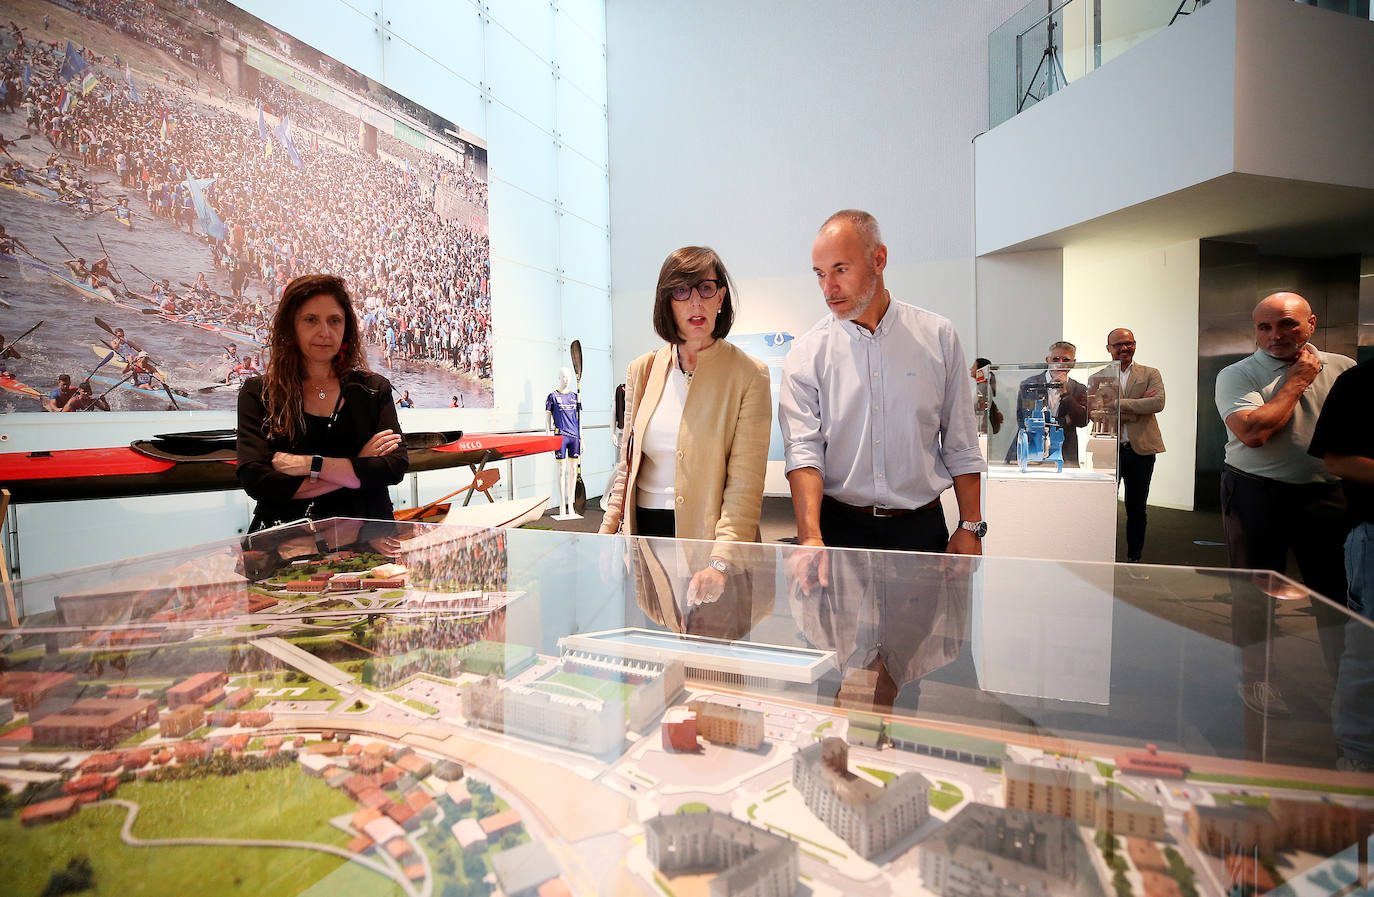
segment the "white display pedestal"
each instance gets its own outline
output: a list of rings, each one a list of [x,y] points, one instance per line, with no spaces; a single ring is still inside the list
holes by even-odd
[[[1117,497],[1117,481],[1110,473],[1074,470],[1058,473],[1050,468],[1041,470],[993,472],[983,478],[984,517],[990,530],[983,542],[984,556],[1111,562],[1115,560]],[[951,533],[959,520],[953,489],[942,494],[942,503]]]

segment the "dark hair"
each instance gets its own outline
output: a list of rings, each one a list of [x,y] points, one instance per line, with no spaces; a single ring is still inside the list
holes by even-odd
[[[684,339],[678,331],[672,308],[672,292],[678,285],[694,285],[705,279],[716,279],[724,293],[712,333],[714,339],[724,339],[730,331],[734,317],[733,303],[734,287],[726,269],[716,252],[708,247],[691,246],[678,249],[669,254],[661,267],[656,290],[653,315],[654,328],[662,339],[673,344],[682,344]]]
[[[264,422],[269,433],[280,433],[292,440],[304,427],[304,415],[302,395],[303,356],[296,341],[295,320],[301,306],[316,296],[327,295],[336,301],[344,315],[344,330],[340,352],[333,359],[332,366],[336,377],[353,370],[368,370],[361,342],[359,325],[344,279],[330,275],[316,274],[297,277],[286,285],[272,323],[267,347],[271,352],[263,380],[263,392],[267,412]]]
[[[60,383],[65,383],[70,386],[71,382],[71,375],[66,373],[58,374],[57,381]]]
[[[976,368],[981,368],[989,366],[991,362],[988,358],[979,357],[975,359],[974,366]]]

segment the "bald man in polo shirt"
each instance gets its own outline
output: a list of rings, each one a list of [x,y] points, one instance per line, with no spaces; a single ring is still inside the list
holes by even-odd
[[[1324,462],[1307,453],[1324,400],[1338,376],[1356,363],[1346,356],[1319,351],[1309,343],[1318,322],[1307,301],[1294,292],[1278,292],[1265,297],[1253,310],[1257,350],[1252,355],[1223,369],[1216,380],[1215,402],[1229,432],[1221,483],[1223,521],[1230,567],[1285,571],[1291,547],[1307,587],[1340,603],[1347,593],[1342,550],[1348,527],[1339,479],[1328,471]],[[1276,688],[1256,671],[1245,670],[1246,706],[1270,714],[1285,707]],[[1339,645],[1323,638],[1323,653],[1333,670],[1340,653]],[[1325,622],[1325,607],[1313,602],[1319,620]]]

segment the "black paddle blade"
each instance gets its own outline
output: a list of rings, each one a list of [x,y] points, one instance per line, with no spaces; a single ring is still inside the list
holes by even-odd
[[[586,488],[579,471],[575,486],[573,506],[573,512],[580,515],[584,512],[587,502]]]
[[[570,347],[570,351],[572,363],[575,375],[579,381],[582,375],[583,367],[583,359],[582,348],[579,340],[574,340]]]

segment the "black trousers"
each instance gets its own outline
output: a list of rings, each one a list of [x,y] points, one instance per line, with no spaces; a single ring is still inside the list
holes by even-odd
[[[663,509],[651,509],[636,506],[636,530],[635,535],[657,537],[675,537],[675,511]]]
[[[896,517],[878,517],[858,512],[828,497],[823,499],[820,512],[820,527],[822,539],[827,546],[937,552],[944,552],[950,538],[942,507],[937,501],[932,507]]]
[[[1289,549],[1295,556],[1305,586],[1344,607],[1348,590],[1344,562],[1344,544],[1349,528],[1344,495],[1339,484],[1294,484],[1248,475],[1226,467],[1221,477],[1221,501],[1229,567],[1286,572]],[[1315,600],[1312,604],[1323,655],[1329,671],[1334,677],[1342,650],[1344,613]],[[1241,646],[1263,638],[1269,627],[1265,617],[1243,609],[1256,603],[1238,600],[1233,604],[1233,633]]]
[[[1127,558],[1132,561],[1139,560],[1142,556],[1147,523],[1147,502],[1156,456],[1152,454],[1137,454],[1127,442],[1120,445],[1119,472],[1125,493]]]

